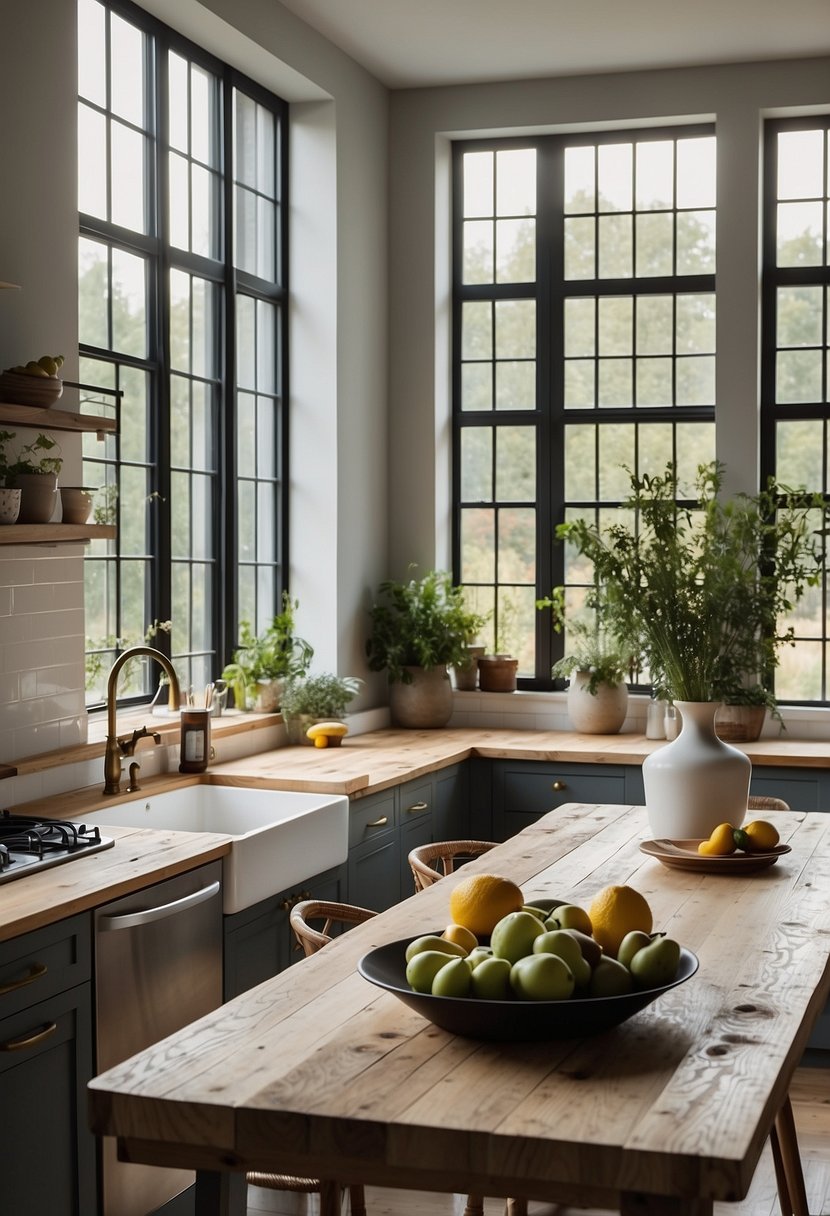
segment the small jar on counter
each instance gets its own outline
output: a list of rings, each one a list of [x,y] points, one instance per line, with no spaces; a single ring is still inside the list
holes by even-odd
[[[210,753],[210,727],[211,709],[188,707],[181,710],[181,738],[179,771],[185,773],[200,773],[206,770]]]

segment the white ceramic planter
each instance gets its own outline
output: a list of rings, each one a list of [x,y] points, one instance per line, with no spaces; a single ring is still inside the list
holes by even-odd
[[[18,519],[21,496],[21,490],[16,488],[0,487],[0,525],[7,524],[14,524]]]
[[[716,826],[726,821],[738,827],[746,816],[752,763],[744,753],[719,739],[713,726],[719,702],[676,702],[682,721],[680,732],[675,740],[653,751],[645,760],[642,769],[648,818],[653,839],[698,839],[708,837]]]
[[[575,731],[591,734],[616,734],[622,727],[626,717],[628,702],[628,689],[624,682],[613,685],[602,683],[598,685],[595,693],[589,692],[590,671],[575,671],[571,677],[567,697],[568,713]]]

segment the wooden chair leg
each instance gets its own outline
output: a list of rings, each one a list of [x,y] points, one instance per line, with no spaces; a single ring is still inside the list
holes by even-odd
[[[787,1096],[776,1118],[770,1137],[782,1216],[809,1216],[809,1212],[791,1102]]]
[[[468,1195],[466,1205],[464,1211],[463,1216],[483,1216],[483,1197],[475,1195]]]
[[[505,1216],[527,1216],[528,1206],[527,1200],[522,1198],[508,1198],[505,1207]]]
[[[321,1216],[341,1216],[341,1189],[339,1183],[330,1181],[320,1181],[320,1210]]]
[[[350,1210],[351,1216],[366,1216],[366,1210],[364,1188],[361,1184],[348,1187],[350,1200]]]

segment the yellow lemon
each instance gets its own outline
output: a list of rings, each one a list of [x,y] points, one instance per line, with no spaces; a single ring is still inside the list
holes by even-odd
[[[644,896],[631,887],[624,885],[611,885],[600,891],[595,897],[588,911],[593,931],[593,937],[610,957],[615,958],[620,944],[627,933],[637,930],[650,933],[653,925],[652,912]]]
[[[715,828],[708,839],[700,842],[698,849],[699,854],[706,856],[724,856],[732,854],[736,850],[735,831],[732,825],[728,823],[722,823]]]
[[[442,938],[455,943],[463,948],[468,954],[479,945],[478,940],[474,933],[464,926],[453,923],[448,925],[442,934]]]
[[[765,821],[759,820],[750,823],[744,827],[743,831],[749,842],[749,852],[759,852],[774,848],[779,842],[779,833],[773,825]]]
[[[521,890],[514,882],[501,876],[489,874],[476,874],[462,879],[450,894],[449,912],[454,924],[462,926],[478,937],[489,935],[497,922],[511,912],[520,910],[524,902]]]

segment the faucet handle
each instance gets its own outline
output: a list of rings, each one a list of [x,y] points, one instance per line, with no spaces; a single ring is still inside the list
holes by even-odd
[[[134,755],[136,746],[139,740],[144,737],[152,737],[156,744],[161,744],[161,735],[157,732],[150,732],[145,725],[138,729],[133,730],[131,737],[125,737],[117,740],[118,746],[122,756],[126,757]]]

